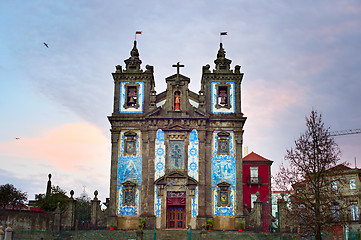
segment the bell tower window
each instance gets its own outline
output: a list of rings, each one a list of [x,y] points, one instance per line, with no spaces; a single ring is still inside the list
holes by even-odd
[[[137,103],[138,96],[137,95],[137,88],[134,86],[129,86],[127,90],[127,106],[132,107],[134,107]]]
[[[217,101],[216,108],[220,109],[221,108],[227,108],[227,109],[231,108],[230,99],[230,86],[228,85],[218,85],[217,88]]]
[[[125,102],[123,106],[125,109],[132,108],[138,109],[139,107],[139,84],[133,83],[129,83],[125,85]]]

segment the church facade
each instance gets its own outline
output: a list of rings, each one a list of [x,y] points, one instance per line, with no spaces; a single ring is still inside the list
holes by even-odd
[[[238,65],[231,69],[231,61],[225,57],[225,51],[221,42],[213,71],[209,65],[203,66],[200,91],[196,93],[189,90],[190,79],[180,74],[180,68],[185,66],[179,64],[173,65],[178,72],[165,79],[167,86],[166,91],[156,94],[153,67],[148,65],[142,70],[136,40],[129,58],[125,60],[125,69],[118,65],[114,74],[114,106],[112,115],[108,117],[111,124],[111,140],[112,146],[109,213],[109,223],[120,229],[134,229],[138,227],[140,219],[146,219],[146,227],[161,229],[181,229],[190,226],[194,229],[200,229],[207,219],[213,219],[214,229],[237,229],[239,221],[243,221],[242,150],[243,127],[246,119],[241,110],[241,84],[243,76]]]

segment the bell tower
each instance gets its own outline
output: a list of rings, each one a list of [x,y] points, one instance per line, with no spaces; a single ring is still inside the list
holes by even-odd
[[[241,84],[243,76],[243,73],[240,72],[240,66],[238,65],[235,66],[234,70],[230,70],[230,65],[232,61],[225,57],[226,53],[223,47],[222,43],[220,43],[220,47],[218,51],[217,58],[214,62],[215,64],[215,69],[211,73],[209,64],[203,67],[202,80],[202,89],[204,89],[206,96],[207,96],[205,100],[206,112],[210,114],[226,114],[230,114],[237,115],[241,114]]]
[[[209,116],[208,136],[210,144],[211,152],[207,157],[211,163],[210,175],[208,179],[212,198],[208,198],[212,203],[212,209],[208,209],[207,213],[213,215],[214,223],[216,228],[223,228],[220,226],[227,226],[231,229],[241,221],[243,216],[242,175],[242,153],[243,129],[246,119],[241,111],[241,84],[243,75],[240,71],[240,66],[236,65],[232,71],[231,66],[232,61],[226,58],[226,52],[223,47],[221,42],[215,62],[215,69],[211,71],[209,65],[203,66],[200,96],[204,95],[204,105],[199,104]]]
[[[129,229],[133,224],[138,225],[140,216],[142,212],[142,198],[144,189],[144,178],[142,169],[144,165],[144,143],[143,139],[146,134],[146,121],[144,117],[149,111],[155,108],[155,86],[152,66],[147,65],[145,72],[141,68],[141,62],[136,41],[134,41],[134,45],[130,53],[130,57],[125,60],[125,70],[119,65],[116,66],[116,71],[112,73],[114,81],[114,106],[112,115],[108,117],[111,125],[111,139],[112,143],[111,168],[110,191],[109,214],[109,220],[108,225],[112,224],[124,229]]]

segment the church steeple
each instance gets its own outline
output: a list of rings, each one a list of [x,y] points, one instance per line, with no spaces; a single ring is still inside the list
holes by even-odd
[[[231,72],[230,67],[230,65],[232,61],[226,58],[225,56],[226,51],[223,49],[223,45],[224,44],[220,43],[220,47],[218,51],[217,58],[214,62],[216,66],[216,68],[214,72],[227,72],[225,73]]]
[[[131,57],[124,61],[126,65],[126,72],[142,72],[142,70],[140,68],[140,66],[142,62],[139,57],[139,53],[136,45],[137,43],[138,42],[134,41],[134,45],[133,48],[130,53]]]

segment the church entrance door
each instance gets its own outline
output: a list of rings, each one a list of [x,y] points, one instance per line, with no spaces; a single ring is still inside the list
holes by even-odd
[[[186,210],[185,206],[186,204],[186,193],[184,192],[178,191],[180,192],[170,191],[172,192],[167,192],[167,228],[177,229],[181,229],[185,228]]]
[[[168,209],[168,217],[167,215],[168,221],[168,228],[177,229],[181,229],[185,227],[185,207],[183,206],[170,206]]]

